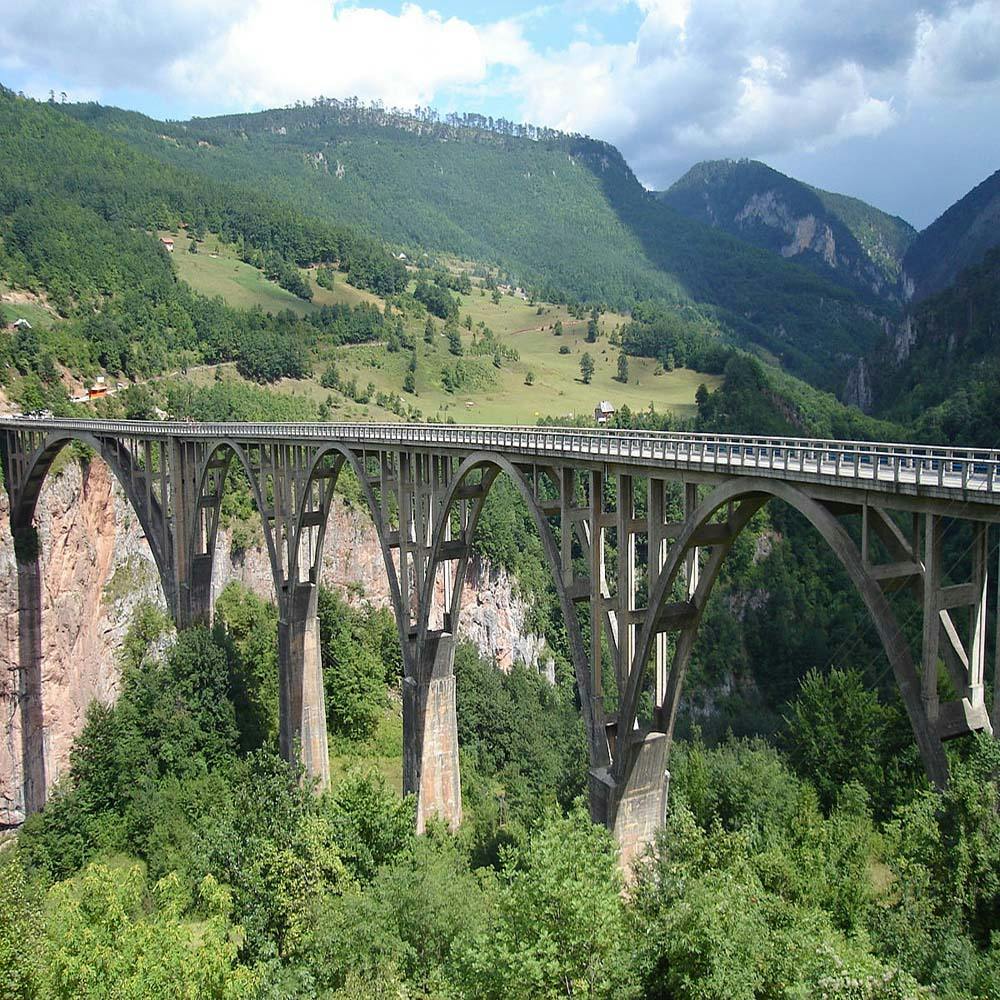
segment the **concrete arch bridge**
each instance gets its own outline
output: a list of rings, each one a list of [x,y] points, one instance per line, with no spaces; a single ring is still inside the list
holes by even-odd
[[[386,566],[404,662],[404,787],[416,796],[419,827],[433,814],[456,826],[461,810],[453,664],[458,606],[477,522],[493,484],[504,475],[515,485],[534,518],[562,609],[588,737],[592,817],[616,832],[626,862],[648,842],[665,816],[668,750],[687,666],[708,596],[735,539],[757,511],[775,497],[793,506],[817,529],[841,562],[876,625],[928,774],[940,786],[948,779],[942,741],[972,731],[999,728],[1000,689],[994,693],[991,721],[984,692],[987,652],[988,526],[1000,520],[1000,452],[872,443],[584,429],[378,424],[217,424],[6,418],[0,421],[0,452],[19,569],[19,684],[26,812],[42,808],[45,794],[41,676],[41,574],[34,514],[42,484],[58,452],[73,440],[89,445],[114,471],[146,534],[177,626],[210,620],[212,568],[224,485],[232,462],[244,469],[262,520],[279,605],[280,745],[286,758],[297,757],[322,785],[329,776],[317,618],[318,577],[330,507],[338,477],[349,468],[356,477],[377,531]],[[914,592],[924,619],[918,655],[905,639],[886,593],[901,587]],[[969,556],[957,581],[942,566],[942,520],[968,522]],[[950,682],[939,685],[939,662]]]

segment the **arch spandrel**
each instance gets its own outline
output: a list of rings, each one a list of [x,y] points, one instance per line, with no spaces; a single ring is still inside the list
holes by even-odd
[[[562,610],[587,734],[592,767],[605,766],[609,761],[603,714],[591,694],[590,664],[573,597],[566,586],[563,571],[563,553],[549,523],[550,512],[544,510],[524,471],[504,456],[495,452],[474,452],[462,460],[438,508],[425,588],[420,601],[421,613],[418,636],[427,636],[437,566],[444,560],[444,547],[448,544],[444,528],[451,517],[466,482],[475,470],[484,469],[484,489],[474,506],[465,546],[459,553],[459,570],[456,575],[455,592],[457,604],[471,552],[470,546],[475,527],[489,493],[501,475],[506,476],[518,491],[534,520]]]
[[[77,432],[62,431],[49,434],[41,445],[35,449],[25,463],[23,473],[16,483],[6,483],[11,506],[10,512],[11,530],[15,536],[32,527],[39,497],[56,458],[64,448],[75,442],[86,444],[114,474],[141,526],[151,550],[169,604],[174,599],[175,589],[172,568],[171,535],[160,497],[151,489],[148,494],[139,493],[135,473],[137,466],[131,452],[116,439],[111,442],[82,430]]]
[[[947,781],[947,766],[940,740],[931,730],[922,705],[918,677],[909,648],[878,580],[870,573],[847,529],[828,508],[797,488],[780,480],[739,478],[716,487],[686,521],[683,530],[669,550],[667,560],[650,593],[649,610],[639,638],[625,698],[622,725],[626,731],[635,725],[638,701],[643,675],[655,640],[657,611],[665,604],[699,532],[721,508],[729,504],[749,504],[747,517],[739,517],[729,543],[717,546],[703,572],[695,597],[696,617],[679,635],[662,708],[663,729],[670,737],[682,684],[703,609],[733,540],[749,521],[751,514],[774,498],[782,500],[798,511],[816,528],[840,561],[871,616],[891,666],[930,780],[940,787]]]

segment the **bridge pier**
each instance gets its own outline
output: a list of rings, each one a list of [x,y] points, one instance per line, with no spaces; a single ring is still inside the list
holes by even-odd
[[[330,780],[329,759],[319,628],[317,612],[318,587],[311,583],[293,583],[282,601],[278,628],[279,710],[279,744],[281,755],[288,761],[301,761],[308,779],[316,780],[319,790],[327,788]]]
[[[46,796],[46,778],[42,689],[42,576],[37,534],[32,527],[15,539],[18,582],[18,620],[19,642],[18,697],[21,731],[23,808],[25,816],[39,811],[44,807]]]
[[[665,733],[635,731],[627,747],[618,749],[619,754],[624,753],[625,777],[616,781],[609,767],[592,769],[589,776],[589,793],[591,818],[595,822],[605,826],[613,833],[618,844],[620,865],[625,872],[629,872],[633,864],[655,840],[656,833],[663,825],[665,819],[670,776],[667,768],[670,739]]]
[[[210,552],[194,556],[189,566],[187,579],[181,582],[178,588],[178,599],[176,613],[176,623],[179,629],[198,624],[207,626],[211,624],[213,612],[212,594],[213,556]]]
[[[422,833],[429,818],[435,817],[454,830],[461,824],[462,812],[456,702],[456,683],[453,671],[456,638],[453,633],[431,632],[426,634],[415,672],[408,672],[403,683],[404,759],[403,789],[405,794],[414,794],[417,801],[417,830]]]

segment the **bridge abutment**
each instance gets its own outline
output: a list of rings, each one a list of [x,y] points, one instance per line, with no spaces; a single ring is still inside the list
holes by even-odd
[[[429,818],[436,817],[453,830],[461,824],[462,813],[456,699],[456,683],[454,675],[455,636],[450,633],[428,633],[425,638],[415,676],[405,676],[403,685],[404,759],[403,792],[415,795],[417,802],[417,830],[422,833]]]
[[[329,756],[317,605],[318,593],[316,584],[294,584],[291,591],[281,603],[282,610],[278,626],[279,678],[279,745],[282,756],[289,761],[300,760],[308,778],[316,781],[320,791],[330,785]]]

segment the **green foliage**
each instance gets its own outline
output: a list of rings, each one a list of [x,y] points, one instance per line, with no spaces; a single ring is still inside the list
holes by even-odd
[[[385,705],[386,665],[379,654],[383,651],[364,640],[371,635],[371,619],[379,614],[370,608],[364,613],[353,612],[334,591],[322,589],[319,596],[320,639],[329,731],[357,741],[372,736]]]
[[[600,997],[633,995],[627,975],[625,914],[621,898],[621,880],[610,836],[579,810],[564,819],[550,819],[522,849],[504,851],[502,868],[491,885],[486,925],[478,934],[474,928],[463,954],[460,978],[463,994],[488,998],[554,998],[562,996]]]
[[[114,868],[92,864],[73,880],[57,884],[49,892],[44,961],[39,976],[40,995],[55,998],[97,998],[120,996],[144,1000],[167,996],[194,998],[248,998],[257,996],[262,983],[259,976],[235,964],[236,948],[230,941],[229,894],[209,876],[199,886],[193,900],[172,876],[148,888],[141,866]],[[195,911],[185,919],[185,910]]]
[[[595,365],[592,356],[586,351],[582,356],[580,362],[580,369],[582,381],[586,384],[590,383],[595,369]]]
[[[785,719],[790,762],[800,774],[811,781],[826,809],[832,806],[843,787],[853,782],[862,786],[876,803],[889,802],[898,775],[894,768],[896,743],[894,728],[908,725],[894,708],[880,704],[877,692],[867,689],[860,673],[853,670],[843,671],[835,669],[825,676],[814,669],[807,673]]]
[[[40,375],[53,393],[58,388],[54,360],[81,374],[100,368],[134,378],[163,372],[184,354],[205,362],[239,360],[249,378],[269,381],[281,376],[300,377],[306,370],[300,347],[312,325],[229,309],[219,300],[208,301],[175,280],[170,257],[149,231],[174,227],[184,218],[192,233],[210,230],[239,249],[243,257],[304,299],[313,295],[298,266],[320,261],[338,261],[354,283],[391,295],[405,287],[405,268],[383,248],[345,228],[305,219],[251,190],[222,186],[161,163],[46,106],[4,92],[0,94],[0,126],[6,138],[0,156],[0,273],[10,284],[43,292],[68,322],[17,334],[6,359],[24,375]],[[327,323],[325,308],[313,314],[315,323]],[[40,408],[56,409],[53,398]]]

